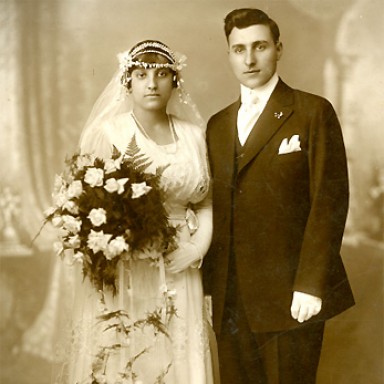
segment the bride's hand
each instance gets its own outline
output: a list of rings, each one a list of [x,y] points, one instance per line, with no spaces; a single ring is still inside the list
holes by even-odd
[[[180,242],[177,249],[164,257],[166,261],[165,266],[166,270],[171,273],[178,273],[185,270],[190,267],[194,268],[198,268],[200,266],[202,258],[201,254],[198,249],[198,248],[193,242],[189,241],[190,242]]]

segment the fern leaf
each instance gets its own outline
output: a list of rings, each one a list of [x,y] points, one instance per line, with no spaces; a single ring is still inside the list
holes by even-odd
[[[116,146],[113,145],[112,159],[114,159],[114,160],[119,158],[121,155],[120,151],[118,150]]]
[[[138,145],[137,144],[135,135],[133,135],[133,136],[127,147],[125,154],[127,156],[131,158],[133,158],[141,151]]]
[[[146,169],[152,164],[152,160],[144,154],[142,153],[140,148],[137,144],[136,139],[134,134],[132,138],[128,145],[125,153],[126,159],[137,171],[141,172],[145,172]]]
[[[165,170],[166,169],[168,168],[170,164],[165,164],[167,165],[160,166],[156,168],[156,176],[158,177],[162,176]]]

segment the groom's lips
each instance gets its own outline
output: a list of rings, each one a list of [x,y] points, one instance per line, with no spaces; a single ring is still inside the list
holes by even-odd
[[[255,70],[257,69],[253,70],[245,71],[244,74],[253,74],[258,73],[261,71],[259,70]]]

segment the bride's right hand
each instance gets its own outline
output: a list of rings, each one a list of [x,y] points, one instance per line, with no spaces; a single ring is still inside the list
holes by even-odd
[[[177,249],[165,256],[165,267],[168,272],[173,273],[178,273],[183,271],[190,267],[194,268],[198,268],[201,264],[202,256],[196,245],[191,241],[187,241],[183,242],[180,242]]]

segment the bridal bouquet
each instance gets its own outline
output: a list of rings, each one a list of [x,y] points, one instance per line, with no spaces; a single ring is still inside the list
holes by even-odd
[[[135,257],[148,258],[153,262],[161,255],[175,248],[176,229],[168,224],[167,214],[163,203],[165,193],[160,186],[159,181],[164,168],[158,169],[155,174],[145,172],[151,163],[140,151],[134,137],[123,155],[115,149],[111,159],[103,159],[90,155],[76,154],[66,161],[67,167],[63,174],[56,176],[53,197],[53,206],[45,212],[45,220],[52,223],[54,227],[58,228],[60,241],[55,244],[56,252],[63,257],[69,251],[74,261],[82,263],[84,276],[88,277],[96,288],[111,287],[114,291],[117,271],[117,263],[123,258]]]

